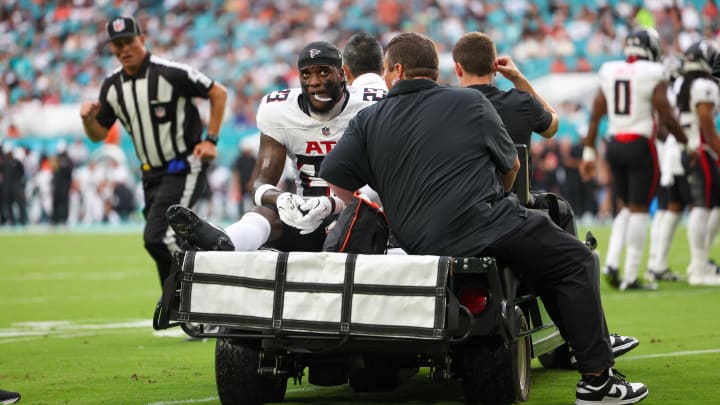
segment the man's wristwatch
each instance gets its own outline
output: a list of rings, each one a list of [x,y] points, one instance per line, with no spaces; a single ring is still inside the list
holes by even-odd
[[[204,140],[210,142],[215,145],[217,146],[218,141],[219,139],[218,135],[214,134],[207,134],[207,135]]]

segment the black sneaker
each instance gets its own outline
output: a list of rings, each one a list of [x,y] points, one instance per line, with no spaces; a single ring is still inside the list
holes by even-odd
[[[709,259],[708,262],[711,267],[715,269],[715,274],[716,274],[720,275],[720,267],[713,259]]]
[[[681,279],[680,275],[674,272],[669,269],[667,269],[660,271],[648,269],[646,275],[646,276],[649,281],[678,281]]]
[[[187,243],[204,251],[234,251],[234,246],[228,235],[220,228],[198,217],[193,211],[186,207],[179,205],[172,205],[167,209],[166,216],[169,224],[178,236]]]
[[[12,404],[18,402],[21,398],[21,394],[17,392],[6,391],[0,389],[0,404]]]
[[[645,385],[641,383],[631,383],[625,380],[625,376],[613,369],[610,369],[608,378],[598,386],[584,380],[580,380],[576,386],[576,405],[601,404],[634,404],[639,402],[646,398],[649,391]]]
[[[610,344],[612,352],[614,358],[617,358],[634,349],[640,344],[639,340],[631,336],[624,336],[617,334],[613,333],[609,335]],[[571,347],[569,347],[570,361],[570,365],[577,366],[577,361]]]
[[[639,280],[637,278],[634,282],[628,283],[623,281],[620,285],[619,289],[622,291],[630,290],[653,291],[657,289],[657,284],[653,282],[643,283]]]
[[[631,336],[624,336],[617,334],[610,334],[609,336],[611,348],[615,359],[634,349],[640,344],[639,340]]]
[[[620,286],[619,269],[611,266],[606,266],[604,274],[606,280],[611,287],[618,289]]]

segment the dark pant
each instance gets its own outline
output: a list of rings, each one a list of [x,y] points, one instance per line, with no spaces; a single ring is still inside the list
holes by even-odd
[[[492,243],[483,254],[497,259],[501,265],[506,265],[531,281],[537,293],[542,299],[549,314],[569,341],[577,359],[580,372],[595,372],[610,368],[614,363],[597,280],[597,262],[592,252],[573,235],[561,229],[540,211],[528,210],[528,214],[524,223],[499,240]]]
[[[145,248],[156,263],[158,273],[161,286],[166,278],[170,275],[172,260],[172,251],[177,250],[177,242],[174,234],[169,227],[166,216],[167,207],[176,204],[181,204],[191,208],[197,201],[202,192],[207,186],[207,181],[205,168],[185,174],[145,173],[142,180],[144,192],[145,206],[143,211],[146,221],[144,232],[144,242]]]
[[[606,157],[612,173],[614,194],[624,203],[645,206],[649,206],[655,194],[659,181],[659,170],[654,142],[644,137],[640,137],[630,140],[621,140],[617,137],[613,137],[607,147]]]

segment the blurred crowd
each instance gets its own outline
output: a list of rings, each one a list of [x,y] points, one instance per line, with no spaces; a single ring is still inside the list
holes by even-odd
[[[137,170],[127,160],[91,158],[90,154],[73,156],[72,149],[89,148],[86,140],[37,150],[22,144],[25,135],[13,119],[13,112],[28,103],[49,106],[65,105],[95,98],[104,75],[118,64],[105,45],[105,25],[110,16],[134,15],[145,31],[149,51],[179,61],[186,61],[227,86],[230,92],[229,126],[254,130],[256,107],[261,96],[273,90],[297,86],[296,52],[312,40],[327,40],[341,47],[350,36],[361,29],[377,36],[384,44],[399,31],[421,31],[437,42],[441,56],[441,83],[455,84],[450,51],[455,41],[467,31],[483,31],[493,36],[500,54],[509,54],[531,80],[552,73],[596,71],[602,62],[620,57],[623,37],[635,26],[655,26],[662,38],[662,48],[668,61],[700,37],[720,38],[720,21],[717,4],[712,0],[355,0],[134,0],[8,0],[0,4],[0,133],[5,140],[2,155],[2,220],[6,223],[48,223],[122,221],[137,216],[143,202],[137,191]],[[602,177],[586,191],[575,184],[578,139],[585,134],[590,93],[555,105],[561,117],[561,127],[556,140],[537,142],[532,151],[536,169],[534,181],[547,190],[560,192],[577,203],[578,217],[604,215]],[[234,165],[218,165],[211,174],[211,189],[205,204],[207,212],[217,220],[233,219],[243,207],[239,171]],[[19,189],[25,190],[25,209],[19,209],[16,196]],[[243,155],[241,148],[219,151],[232,156],[230,162]],[[120,199],[132,201],[132,210],[114,208]],[[67,214],[59,201],[69,195]],[[91,189],[99,198],[88,196]]]

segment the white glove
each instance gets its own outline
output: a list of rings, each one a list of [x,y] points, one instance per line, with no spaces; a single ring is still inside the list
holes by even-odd
[[[304,204],[300,206],[300,210],[306,213],[298,222],[301,230],[300,234],[307,234],[316,230],[321,224],[325,218],[334,213],[341,211],[345,206],[344,202],[340,199],[336,197],[311,197],[306,199]]]
[[[684,170],[681,159],[681,151],[675,137],[669,134],[664,145],[662,156],[660,156],[660,169],[661,173],[660,184],[666,187],[674,185],[674,176],[684,174]]]
[[[279,216],[282,222],[290,226],[300,229],[302,229],[298,222],[304,215],[300,208],[301,205],[306,201],[298,195],[287,192],[283,192],[277,197],[276,204]]]

